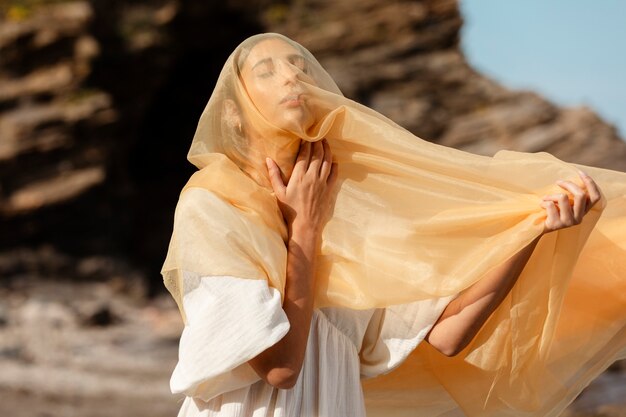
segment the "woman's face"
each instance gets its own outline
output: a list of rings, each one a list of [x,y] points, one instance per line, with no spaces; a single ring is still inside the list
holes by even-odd
[[[307,72],[307,63],[303,55],[291,45],[279,39],[267,39],[256,44],[250,51],[241,69],[241,75],[247,91],[252,101],[266,119],[277,127],[292,131],[305,130],[314,122],[313,115],[308,106],[305,92],[297,76]]]

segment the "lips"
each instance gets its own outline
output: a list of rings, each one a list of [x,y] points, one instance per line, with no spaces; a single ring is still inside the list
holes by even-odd
[[[280,104],[293,102],[294,104],[296,103],[300,103],[301,99],[301,94],[297,93],[299,94],[289,94],[284,97],[283,98],[280,102]]]

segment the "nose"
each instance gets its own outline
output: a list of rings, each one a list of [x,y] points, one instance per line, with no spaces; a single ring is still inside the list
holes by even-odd
[[[294,82],[297,80],[297,76],[300,70],[294,65],[288,62],[280,61],[280,65],[279,72],[284,79],[289,82]]]

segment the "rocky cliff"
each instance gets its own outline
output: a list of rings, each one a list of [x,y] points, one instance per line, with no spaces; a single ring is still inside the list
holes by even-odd
[[[335,78],[346,95],[379,111],[424,139],[488,156],[503,148],[530,152],[547,151],[564,160],[626,171],[626,144],[617,137],[616,130],[587,108],[560,108],[530,91],[511,91],[471,69],[458,45],[463,20],[455,0],[392,1],[356,0],[337,2],[321,0],[283,2],[266,0],[210,2],[161,0],[111,1],[6,0],[1,4],[0,50],[0,215],[3,222],[0,249],[5,252],[22,246],[26,251],[45,246],[74,258],[102,254],[128,260],[145,271],[150,281],[159,281],[158,268],[165,251],[178,190],[193,169],[184,159],[198,118],[211,92],[216,76],[229,52],[247,35],[264,31],[283,32],[309,48]]]

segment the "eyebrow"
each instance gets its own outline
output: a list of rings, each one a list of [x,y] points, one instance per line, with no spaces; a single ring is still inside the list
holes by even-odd
[[[267,62],[271,61],[271,58],[265,58],[261,60],[256,63],[252,68],[253,69],[262,64]]]
[[[252,68],[253,69],[259,65],[270,61],[273,59],[268,57],[269,58],[265,58],[257,62]],[[286,57],[290,59],[297,58],[301,59],[306,60],[304,56],[300,54],[291,54]]]

